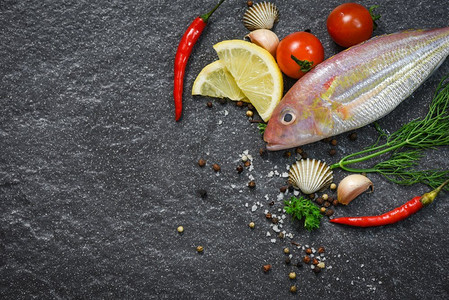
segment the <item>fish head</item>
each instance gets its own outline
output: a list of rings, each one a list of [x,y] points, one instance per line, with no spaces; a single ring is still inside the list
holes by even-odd
[[[323,101],[319,98],[308,100],[306,98],[298,100],[293,98],[284,98],[275,109],[268,123],[264,133],[264,139],[267,144],[267,149],[273,151],[287,149],[314,142],[322,139],[331,135],[333,126],[333,122],[330,107]]]

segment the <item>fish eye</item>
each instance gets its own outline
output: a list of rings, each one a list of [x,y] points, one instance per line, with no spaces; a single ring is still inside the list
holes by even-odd
[[[290,112],[292,111],[287,111],[283,116],[281,122],[285,125],[291,124],[295,119],[296,118],[294,113]]]

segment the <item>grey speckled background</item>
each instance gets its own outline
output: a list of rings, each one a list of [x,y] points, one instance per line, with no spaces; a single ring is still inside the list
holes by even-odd
[[[264,144],[255,125],[248,122],[244,110],[231,103],[220,104],[213,99],[213,109],[206,108],[208,98],[189,96],[193,81],[203,67],[217,58],[211,45],[223,40],[243,37],[247,32],[241,22],[247,1],[226,1],[216,13],[195,48],[186,71],[183,120],[175,123],[172,97],[173,61],[178,42],[186,28],[195,17],[212,7],[215,1],[0,1],[0,154],[0,296],[4,299],[85,299],[89,298],[146,299],[438,299],[449,298],[447,215],[449,208],[448,194],[442,194],[434,204],[402,223],[383,228],[357,229],[335,226],[324,220],[320,229],[310,233],[286,218],[282,229],[294,234],[293,241],[314,247],[325,246],[327,269],[316,276],[308,266],[297,270],[298,278],[291,282],[286,275],[297,267],[284,265],[283,247],[290,246],[294,262],[304,253],[292,246],[289,239],[270,241],[266,231],[274,234],[264,216],[265,208],[275,213],[283,204],[277,197],[286,178],[266,176],[277,168],[281,173],[295,158],[285,158],[282,151],[262,157],[257,153]],[[361,1],[363,5],[380,4],[379,34],[411,28],[448,27],[449,8],[446,1],[403,1]],[[309,29],[321,39],[328,57],[342,50],[330,40],[325,28],[326,15],[341,1],[290,1],[276,1],[282,15],[274,30],[281,38],[294,31]],[[372,174],[375,192],[363,195],[348,207],[336,207],[336,215],[376,214],[400,205],[410,198],[428,190],[425,186],[400,187]],[[389,132],[425,113],[439,79],[449,71],[449,60],[437,72],[393,112],[378,123]],[[351,143],[345,134],[338,136],[337,156],[329,157],[329,144],[319,142],[303,147],[309,156],[330,162],[370,144],[376,137],[375,129],[368,126],[357,130],[360,139]],[[447,167],[448,147],[428,152],[424,165]],[[246,150],[254,157],[252,170],[236,173],[241,153]],[[223,170],[217,176],[211,169],[212,163],[219,163]],[[248,189],[249,176],[253,176],[258,186],[253,190]],[[264,274],[260,267],[267,263],[274,265],[270,273]],[[201,170],[196,163],[199,158],[207,159],[207,166]],[[289,286],[294,283],[299,288],[296,296],[289,293]],[[198,255],[195,250],[196,245],[204,245],[204,254]],[[177,225],[184,225],[184,235],[176,233]],[[337,182],[347,174],[337,171],[335,177]],[[197,192],[203,189],[209,194],[203,200]],[[251,206],[258,202],[264,206],[252,212]],[[252,219],[257,227],[251,231],[247,225]],[[285,79],[286,90],[294,83]]]

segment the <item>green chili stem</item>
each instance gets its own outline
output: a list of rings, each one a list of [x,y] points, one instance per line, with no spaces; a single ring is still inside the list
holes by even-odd
[[[225,0],[221,0],[211,11],[207,13],[200,16],[200,17],[203,21],[207,23],[209,18],[210,18],[210,17],[214,12],[224,1]]]

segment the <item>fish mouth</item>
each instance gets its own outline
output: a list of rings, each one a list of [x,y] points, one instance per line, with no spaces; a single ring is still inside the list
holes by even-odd
[[[266,149],[270,151],[274,151],[283,150],[291,148],[289,145],[282,144],[268,143],[267,142]]]

